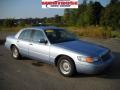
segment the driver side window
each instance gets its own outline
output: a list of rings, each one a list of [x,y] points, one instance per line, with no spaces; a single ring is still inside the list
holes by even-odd
[[[44,39],[44,35],[42,31],[38,30],[35,30],[33,34],[32,41],[34,42],[38,42],[42,39]]]

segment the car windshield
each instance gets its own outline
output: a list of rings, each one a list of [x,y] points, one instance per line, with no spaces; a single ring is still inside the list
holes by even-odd
[[[51,30],[45,30],[45,32],[51,44],[60,43],[64,42],[73,41],[77,40],[76,36],[66,30],[62,29],[53,29]]]

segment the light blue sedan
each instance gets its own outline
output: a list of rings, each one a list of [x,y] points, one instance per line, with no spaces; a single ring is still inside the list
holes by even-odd
[[[51,64],[55,64],[56,67],[57,65],[58,70],[62,75],[66,76],[70,76],[74,75],[76,71],[79,73],[94,74],[98,73],[104,70],[112,63],[113,59],[113,55],[112,55],[110,50],[109,49],[102,46],[97,45],[82,41],[77,38],[71,33],[63,29],[57,27],[47,26],[40,26],[42,27],[37,27],[25,28],[21,30],[14,36],[8,36],[6,39],[5,45],[12,53],[12,57],[16,59],[20,59],[22,57],[27,57],[45,62]]]

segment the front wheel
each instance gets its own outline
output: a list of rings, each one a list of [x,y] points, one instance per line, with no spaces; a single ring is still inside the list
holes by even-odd
[[[64,76],[68,76],[68,77],[73,75],[75,72],[75,67],[74,63],[71,58],[67,57],[68,56],[64,56],[60,58],[57,65],[58,69],[59,72]]]
[[[21,56],[20,55],[18,48],[16,46],[12,46],[11,50],[12,54],[12,57],[15,59],[20,59]]]

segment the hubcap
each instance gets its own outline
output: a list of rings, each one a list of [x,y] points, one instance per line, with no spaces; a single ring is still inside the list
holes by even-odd
[[[70,73],[71,69],[71,65],[70,65],[69,61],[65,60],[62,60],[60,63],[60,69],[63,74],[67,74]]]
[[[13,50],[13,57],[17,58],[18,56],[18,51],[15,47]]]

